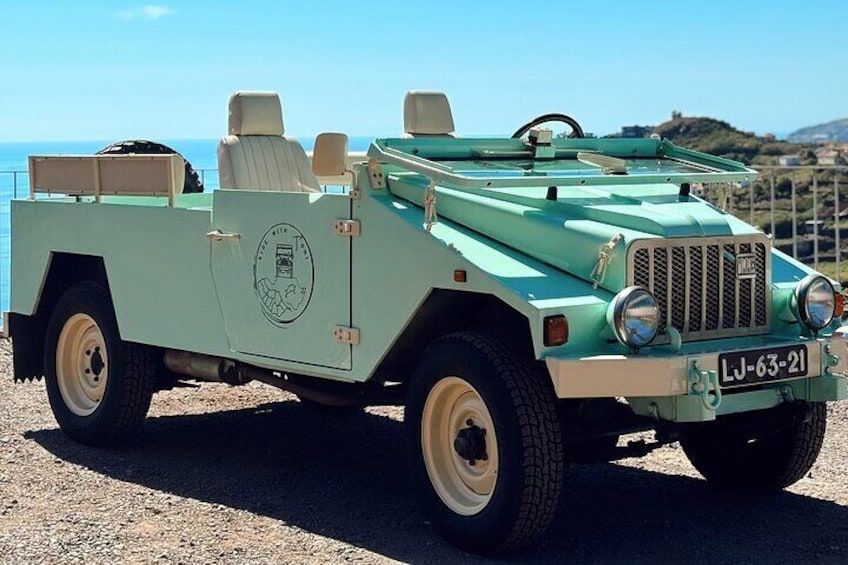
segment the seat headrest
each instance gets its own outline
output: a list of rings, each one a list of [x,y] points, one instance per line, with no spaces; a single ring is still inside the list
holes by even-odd
[[[276,92],[235,92],[229,100],[229,110],[228,133],[232,135],[259,135],[282,136],[284,132],[281,104]]]
[[[404,132],[411,134],[434,135],[445,135],[453,133],[455,128],[449,101],[443,92],[433,91],[408,91],[404,100]]]

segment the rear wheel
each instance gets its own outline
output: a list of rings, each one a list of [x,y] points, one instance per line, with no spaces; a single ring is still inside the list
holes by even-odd
[[[101,446],[114,445],[123,442],[135,431],[145,418],[155,386],[156,368],[153,352],[145,346],[124,342],[120,338],[108,290],[95,282],[84,282],[71,287],[59,300],[48,325],[45,346],[45,374],[48,396],[52,411],[63,432],[76,441],[90,445]]]
[[[712,423],[692,425],[681,431],[681,444],[692,465],[711,483],[720,488],[731,491],[770,492],[781,490],[803,478],[815,462],[821,449],[826,428],[826,407],[824,403],[800,403],[772,410],[730,417]]]
[[[559,498],[564,463],[561,438],[552,390],[546,376],[529,362],[516,356],[505,344],[489,335],[469,332],[449,335],[435,342],[428,348],[409,388],[405,417],[414,487],[435,528],[452,543],[464,549],[485,554],[499,554],[535,542],[552,520]]]

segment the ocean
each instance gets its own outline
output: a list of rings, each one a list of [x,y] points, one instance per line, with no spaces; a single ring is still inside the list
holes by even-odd
[[[113,141],[46,141],[44,142],[0,142],[0,312],[8,311],[9,304],[10,244],[10,200],[14,198],[28,198],[29,182],[27,171],[28,155],[80,155],[91,154],[109,145]],[[171,147],[183,155],[201,175],[206,191],[218,189],[217,161],[217,139],[199,139],[197,140],[161,140],[161,142]],[[373,137],[350,137],[350,151],[366,151]],[[297,138],[308,152],[314,147],[314,138]]]

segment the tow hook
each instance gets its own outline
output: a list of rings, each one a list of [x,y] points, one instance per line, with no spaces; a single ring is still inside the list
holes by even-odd
[[[487,461],[488,457],[485,438],[486,434],[486,430],[474,424],[473,420],[469,419],[466,422],[466,428],[459,430],[453,444],[456,452],[461,458],[467,461],[470,466],[475,466],[478,460]]]
[[[708,410],[714,411],[718,409],[722,400],[722,395],[718,380],[717,371],[701,371],[698,360],[692,360],[688,374],[689,388],[688,394],[700,396],[704,406]]]

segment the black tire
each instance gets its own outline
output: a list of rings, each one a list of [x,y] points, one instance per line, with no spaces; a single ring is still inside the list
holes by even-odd
[[[205,190],[198,174],[194,169],[189,161],[184,158],[181,154],[169,146],[156,142],[144,140],[128,140],[114,143],[98,151],[97,154],[151,154],[155,155],[166,154],[176,154],[183,158],[185,165],[185,178],[184,182],[183,193],[201,193]]]
[[[63,432],[77,442],[94,446],[114,446],[123,443],[135,432],[146,417],[156,383],[156,364],[153,350],[149,347],[121,341],[108,289],[95,282],[82,282],[73,286],[63,294],[53,311],[46,333],[44,366],[48,397],[53,413]],[[57,369],[61,370],[62,364],[58,359],[60,337],[64,328],[72,325],[71,319],[77,315],[84,315],[94,322],[104,343],[105,355],[99,355],[99,347],[91,358],[98,357],[101,370],[95,369],[95,362],[91,361],[86,372],[94,371],[105,383],[99,399],[92,401],[93,412],[83,415],[72,408],[74,402],[67,399],[63,394]],[[67,338],[63,350],[69,352],[74,348],[67,343],[74,340]],[[65,383],[73,380],[62,376]],[[72,385],[64,384],[66,390]]]
[[[821,449],[826,428],[826,407],[824,403],[797,403],[786,407],[732,417],[711,423],[691,425],[682,430],[680,443],[693,466],[713,485],[726,491],[764,493],[778,491],[791,485],[805,476],[815,462]]]
[[[548,376],[529,360],[520,359],[502,342],[487,334],[463,332],[442,337],[428,347],[409,387],[405,416],[412,485],[435,529],[451,543],[465,550],[487,555],[502,554],[530,544],[540,537],[553,518],[559,501],[564,465],[562,440],[556,411],[554,394]],[[428,473],[423,436],[423,418],[428,397],[437,385],[448,381],[455,376],[475,388],[490,415],[496,437],[497,477],[485,506],[474,514],[464,515],[450,508],[438,493]],[[449,436],[440,441],[457,449]],[[487,444],[486,453],[492,452],[493,447]]]

